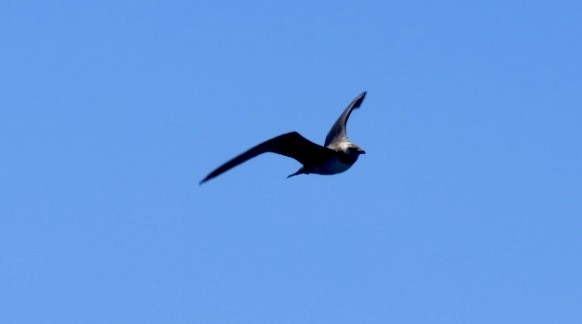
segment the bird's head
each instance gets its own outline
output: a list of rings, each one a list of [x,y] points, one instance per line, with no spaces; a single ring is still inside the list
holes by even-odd
[[[356,144],[352,144],[349,148],[350,152],[355,153],[359,155],[361,154],[365,154],[366,153],[364,149],[363,149],[357,145]]]
[[[355,156],[356,156],[367,153],[362,148],[355,144],[350,142],[342,142],[340,146],[341,151],[342,151],[347,154]]]

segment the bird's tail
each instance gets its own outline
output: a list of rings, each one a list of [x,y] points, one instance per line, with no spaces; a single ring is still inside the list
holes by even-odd
[[[288,178],[298,175],[303,174],[307,174],[309,173],[305,172],[304,168],[302,166],[299,170],[292,174],[286,177]]]

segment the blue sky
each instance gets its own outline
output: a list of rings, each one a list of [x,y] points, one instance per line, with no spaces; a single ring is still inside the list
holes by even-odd
[[[107,1],[3,1],[0,12],[0,323],[577,323],[582,321],[582,202],[582,26],[580,1],[411,1],[399,3],[380,1]],[[361,109],[351,114],[349,137],[368,152],[348,172],[334,176],[308,175],[285,179],[300,166],[296,161],[267,153],[199,187],[198,181],[221,163],[265,139],[294,129],[319,144],[343,108],[364,89],[369,93]]]

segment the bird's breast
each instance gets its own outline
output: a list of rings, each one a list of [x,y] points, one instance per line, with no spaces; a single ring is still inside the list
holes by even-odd
[[[312,173],[326,175],[330,175],[334,174],[341,173],[347,170],[354,164],[355,160],[349,160],[341,159],[336,156],[330,159],[323,164],[309,171]]]

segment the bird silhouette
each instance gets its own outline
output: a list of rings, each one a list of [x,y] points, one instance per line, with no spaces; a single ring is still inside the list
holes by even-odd
[[[330,175],[340,173],[349,169],[365,151],[348,139],[346,127],[352,110],[360,107],[367,93],[362,91],[345,109],[331,128],[326,137],[324,147],[310,141],[295,131],[277,136],[261,143],[228,161],[207,175],[200,183],[201,184],[217,176],[246,161],[264,153],[270,152],[293,158],[302,164],[301,168],[287,177],[291,177],[301,174],[311,174]]]

